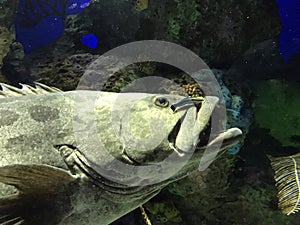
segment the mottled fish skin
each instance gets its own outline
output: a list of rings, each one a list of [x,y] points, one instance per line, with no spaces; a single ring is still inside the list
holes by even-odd
[[[202,105],[198,111],[195,106],[190,105],[179,110],[172,110],[171,105],[182,101],[186,98],[181,96],[128,93],[119,94],[115,93],[91,91],[77,91],[63,92],[37,84],[37,89],[24,85],[22,91],[13,90],[10,86],[4,87],[0,101],[0,155],[0,182],[14,186],[0,186],[0,209],[0,224],[11,220],[18,224],[90,224],[108,224],[142,204],[146,202],[168,184],[185,176],[192,170],[196,169],[203,150],[196,152],[190,161],[175,175],[163,181],[146,186],[138,185],[141,180],[146,182],[156,174],[134,174],[127,179],[135,182],[136,186],[129,186],[112,181],[101,176],[97,166],[110,169],[117,157],[128,164],[149,165],[154,165],[172,153],[181,154],[188,153],[198,142],[199,136],[209,122],[212,110],[217,102],[209,103],[205,98],[201,99]],[[174,137],[174,142],[170,144],[170,136],[179,120],[182,124]],[[228,139],[234,139],[242,134],[237,128]],[[52,204],[58,211],[43,211],[42,207],[48,207]],[[11,198],[6,197],[17,189],[20,193]],[[122,177],[122,170],[115,169],[114,175]],[[41,217],[34,215],[28,218],[28,212],[35,213]],[[184,128],[189,136],[183,138]],[[180,152],[176,152],[176,146],[180,146]],[[114,157],[107,157],[107,151]],[[151,128],[154,123],[156,132]],[[101,139],[102,148],[98,143]],[[152,142],[157,142],[152,146]]]

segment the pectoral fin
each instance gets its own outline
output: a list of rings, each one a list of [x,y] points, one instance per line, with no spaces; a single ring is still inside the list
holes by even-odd
[[[76,179],[66,171],[58,168],[45,165],[13,165],[9,166],[0,167],[0,182],[16,187],[19,193],[11,196],[7,196],[0,198],[0,225],[12,225],[21,224],[32,225],[36,224],[43,225],[57,224],[71,209],[70,199],[76,183]]]

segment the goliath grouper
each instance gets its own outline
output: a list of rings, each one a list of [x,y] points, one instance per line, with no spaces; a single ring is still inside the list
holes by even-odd
[[[241,132],[237,127],[222,132],[209,141],[210,119],[212,112],[218,101],[217,97],[210,96],[194,98],[187,98],[182,96],[135,93],[116,93],[80,90],[65,92],[37,83],[35,88],[24,84],[21,89],[2,84],[0,103],[0,207],[0,224],[54,225],[58,224],[81,225],[106,225],[148,201],[168,184],[184,177],[197,168],[206,147],[223,141],[220,149],[224,149],[235,143],[241,136]]]

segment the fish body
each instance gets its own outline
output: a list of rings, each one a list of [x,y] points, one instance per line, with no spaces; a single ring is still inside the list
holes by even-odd
[[[195,169],[207,143],[199,150],[192,154],[196,147],[202,140],[201,134],[208,130],[211,112],[219,99],[210,96],[192,101],[182,96],[149,94],[145,93],[116,93],[80,90],[65,92],[39,84],[34,88],[24,85],[22,90],[4,84],[1,94],[4,98],[0,98],[0,151],[1,155],[0,162],[0,224],[96,224],[108,224],[146,202],[168,184],[182,178]],[[230,142],[234,144],[241,135],[240,129],[233,128],[217,136],[212,142],[217,142],[223,134],[227,148]],[[190,159],[187,163],[181,160]]]

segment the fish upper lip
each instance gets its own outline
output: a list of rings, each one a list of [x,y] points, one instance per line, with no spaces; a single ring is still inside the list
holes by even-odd
[[[198,112],[204,99],[203,97],[187,97],[171,105],[170,107],[175,114],[178,111],[191,107],[196,107]]]

